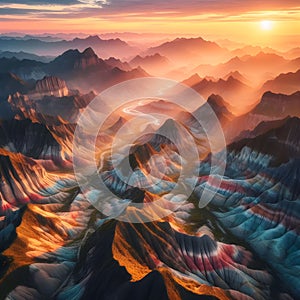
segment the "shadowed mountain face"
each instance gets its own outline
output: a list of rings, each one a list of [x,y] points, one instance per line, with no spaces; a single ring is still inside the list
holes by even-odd
[[[221,96],[213,94],[211,95],[210,95],[207,101],[207,102],[213,110],[215,113],[220,122],[220,123],[224,125],[229,123],[230,121],[234,119],[234,115],[229,111],[230,107],[230,105],[224,101],[224,100]]]
[[[262,98],[258,105],[252,110],[253,113],[282,118],[289,115],[292,116],[300,116],[300,109],[299,105],[300,97],[300,93],[299,91],[289,95],[281,94],[275,94],[271,92],[265,93]]]
[[[26,37],[6,41],[11,50],[22,45],[27,52],[34,45],[36,53],[43,54],[50,50],[61,54],[49,62],[10,58],[0,58],[0,158],[0,300],[87,299],[127,300],[158,299],[184,300],[209,299],[281,300],[299,299],[300,241],[299,237],[300,209],[300,95],[298,90],[288,94],[267,91],[251,102],[259,100],[246,114],[235,117],[233,102],[245,104],[244,94],[257,95],[247,82],[252,80],[247,71],[251,63],[262,62],[267,66],[283,64],[285,68],[289,61],[278,54],[254,54],[257,49],[250,49],[253,55],[233,60],[229,64],[239,67],[228,71],[228,63],[218,65],[225,73],[220,77],[189,75],[184,83],[203,96],[203,101],[190,110],[159,98],[138,99],[119,107],[108,118],[99,130],[100,115],[106,112],[109,104],[117,104],[128,91],[115,95],[108,104],[102,99],[99,105],[92,105],[97,93],[123,80],[149,76],[144,70],[170,68],[174,59],[227,59],[228,51],[211,42],[200,39],[177,39],[153,48],[126,62],[115,57],[97,56],[107,50],[126,54],[129,46],[120,40],[102,40],[96,37],[66,41],[48,37],[39,40]],[[265,86],[295,86],[296,73],[281,75]],[[215,137],[219,127],[223,129],[227,142],[227,148]],[[81,116],[91,126],[87,129],[77,126]],[[134,123],[136,116],[146,118],[148,123]],[[203,207],[200,202],[210,197],[210,201]],[[102,182],[106,188],[93,181],[94,177]],[[113,146],[118,150],[117,155],[111,154]],[[135,222],[124,222],[125,215]],[[94,162],[96,170],[92,171],[90,162]],[[143,91],[147,86],[136,86]],[[192,184],[192,193],[186,192]],[[0,37],[0,49],[4,44]],[[82,156],[75,155],[77,149]]]
[[[227,137],[228,141],[230,141],[236,138],[238,139],[247,133],[241,131],[251,131],[261,122],[278,120],[283,119],[289,116],[295,116],[300,117],[299,105],[300,101],[300,96],[299,92],[290,95],[280,94],[275,94],[271,92],[265,92],[262,97],[258,104],[251,110],[247,113],[236,118],[230,123],[225,133]],[[240,137],[236,137],[240,134],[241,133]]]
[[[144,70],[139,67],[135,69],[131,69],[128,65],[119,62],[115,59],[105,60],[99,58],[95,53],[92,48],[87,48],[82,52],[75,50],[68,50],[49,63],[45,63],[29,60],[19,60],[15,58],[8,59],[4,58],[0,59],[0,67],[7,72],[11,72],[24,80],[29,80],[33,79],[38,80],[46,76],[56,76],[66,81],[71,88],[78,89],[84,92],[89,92],[90,90],[94,90],[98,92],[110,86],[125,80],[149,76]],[[18,92],[22,92],[21,88]]]
[[[297,92],[299,90],[300,74],[300,69],[296,72],[290,72],[285,74],[281,74],[272,80],[267,81],[262,87],[262,91],[271,91],[275,93],[283,93],[288,94]]]
[[[2,87],[0,93],[0,100],[1,102],[5,100],[9,95],[9,94],[17,92],[23,93],[27,92],[29,88],[28,84],[21,79],[17,76],[12,73],[2,73],[0,74],[0,78],[2,85]]]
[[[77,50],[70,50],[64,53],[47,65],[47,72],[51,74],[56,74],[67,81],[72,87],[77,88],[83,91],[87,91],[93,89],[99,92],[100,91],[110,86],[128,79],[132,79],[147,76],[147,73],[140,68],[134,69],[130,69],[129,71],[125,71],[114,65],[114,63],[110,63],[99,58],[95,53],[92,48],[87,48],[82,53]]]
[[[10,58],[0,58],[1,73],[2,72],[10,72],[16,75],[24,80],[35,79],[39,79],[39,78],[44,76],[45,74],[44,69],[47,65],[45,63],[33,60],[26,59],[20,60],[14,57]]]

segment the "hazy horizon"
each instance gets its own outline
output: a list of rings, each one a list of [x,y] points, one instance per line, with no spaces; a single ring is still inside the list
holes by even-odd
[[[169,36],[200,36],[206,39],[228,39],[238,42],[255,45],[275,47],[279,49],[292,48],[299,45],[300,19],[300,11],[299,2],[295,0],[290,0],[283,3],[273,0],[266,3],[259,1],[205,1],[197,1],[189,0],[184,2],[176,1],[169,3],[160,0],[154,1],[121,1],[113,0],[109,1],[79,0],[54,1],[50,4],[46,1],[41,0],[35,1],[28,0],[16,1],[4,0],[0,5],[0,32],[23,32],[39,34],[46,32],[53,34],[60,32],[69,33],[100,34],[129,32],[148,35],[155,34],[160,36],[165,32]]]

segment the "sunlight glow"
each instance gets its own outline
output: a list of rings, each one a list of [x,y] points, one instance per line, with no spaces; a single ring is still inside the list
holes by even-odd
[[[273,22],[268,20],[264,20],[260,22],[261,29],[267,31],[267,30],[271,30],[273,27]]]

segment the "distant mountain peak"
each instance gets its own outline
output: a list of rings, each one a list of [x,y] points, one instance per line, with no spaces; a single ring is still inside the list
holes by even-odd
[[[194,73],[194,74],[185,80],[183,81],[183,85],[184,84],[191,87],[200,82],[202,79],[199,75],[198,73]]]
[[[87,37],[86,40],[89,41],[95,42],[102,41],[102,39],[97,35],[91,35]]]
[[[236,71],[232,71],[227,74],[227,75],[222,78],[225,80],[227,80],[232,77],[233,78],[238,80],[246,84],[250,83],[249,82],[239,71],[235,70]]]
[[[142,73],[142,76],[148,77],[149,75],[142,67],[138,66],[137,68],[133,69],[133,71],[136,71],[140,73],[141,75]]]
[[[85,49],[82,53],[82,55],[89,57],[96,56],[97,56],[93,49],[91,48],[93,47],[89,47]]]
[[[68,50],[61,55],[56,58],[53,62],[59,65],[60,66],[65,65],[63,66],[68,66],[69,68],[80,69],[86,69],[86,68],[97,64],[104,61],[98,58],[94,51],[91,47],[87,47],[83,52],[81,52],[77,49],[73,50]]]
[[[178,122],[171,118],[168,118],[157,131],[156,134],[157,134],[163,137],[163,139],[165,139],[169,140],[173,142],[176,141],[181,138],[184,131],[183,131],[180,124]]]
[[[207,41],[205,40],[201,37],[194,37],[190,38],[182,37],[181,38],[177,38],[173,41]]]
[[[177,38],[173,40],[165,42],[157,46],[149,48],[146,52],[148,55],[158,53],[168,58],[169,60],[177,62],[177,63],[186,65],[188,63],[198,64],[201,63],[209,64],[212,63],[216,63],[217,58],[219,59],[223,59],[229,55],[228,50],[220,47],[217,43],[210,41],[205,40],[199,36],[195,38]]]
[[[235,70],[237,71],[232,71],[225,76],[225,79],[229,78],[229,77],[242,76],[242,75],[239,71]]]
[[[55,59],[57,59],[61,57],[76,56],[80,54],[79,50],[77,49],[70,49],[64,52]]]
[[[169,60],[164,56],[158,53],[154,53],[143,57],[140,55],[135,56],[129,63],[134,66],[135,66],[142,65],[140,66],[148,65],[163,64],[168,64],[169,62]]]
[[[241,62],[242,61],[240,57],[238,56],[233,57],[232,60],[231,58],[229,62]]]
[[[227,79],[228,82],[235,82],[239,80],[232,75],[230,75]]]

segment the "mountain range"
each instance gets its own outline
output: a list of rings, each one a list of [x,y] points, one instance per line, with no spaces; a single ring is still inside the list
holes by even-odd
[[[46,41],[35,38],[26,39],[6,38],[0,37],[0,49],[3,51],[13,51],[15,52],[21,50],[27,52],[45,56],[56,56],[65,51],[72,49],[78,49],[80,52],[89,47],[93,47],[99,56],[103,58],[115,57],[120,58],[127,57],[136,54],[139,50],[130,46],[125,42],[119,39],[120,38],[106,40],[102,39],[98,36],[89,36],[86,38],[75,38],[72,40]]]
[[[214,66],[205,64],[206,65],[201,65],[195,68],[192,72],[198,72],[201,76],[202,74],[214,76],[222,78],[231,72],[237,71],[243,74],[247,74],[247,78],[252,82],[252,85],[258,85],[269,79],[271,79],[276,76],[280,73],[289,72],[293,72],[297,71],[300,67],[300,62],[296,59],[292,60],[288,60],[283,57],[276,54],[259,52],[256,56],[246,55],[241,57],[237,57],[232,58],[226,62]]]
[[[182,82],[191,87],[199,93],[202,97],[206,98],[210,96],[211,94],[215,94],[222,95],[222,97],[230,103],[230,105],[235,107],[244,106],[250,99],[252,100],[251,96],[253,95],[254,91],[253,89],[238,79],[234,77],[234,75],[230,75],[225,79],[219,78],[221,79],[212,79],[206,78],[202,79],[198,74],[196,74]],[[244,101],[241,104],[241,99]]]
[[[130,79],[148,76],[148,74],[140,68],[132,69],[125,63],[124,65],[121,61],[112,58],[107,60],[100,59],[95,53],[92,48],[88,48],[81,52],[78,50],[68,50],[48,63],[44,63],[31,60],[19,60],[15,58],[8,59],[4,58],[0,59],[0,67],[2,71],[14,73],[15,74],[24,80],[39,79],[47,75],[54,75],[66,80],[70,87],[75,89],[79,89],[87,92],[92,89],[98,92],[111,85],[122,81],[126,79]]]
[[[300,160],[300,68],[297,48],[284,52],[264,48],[235,45],[241,49],[229,50],[201,38],[179,38],[161,42],[147,50],[148,41],[141,50],[131,46],[141,44],[120,41],[114,33],[104,36],[115,38],[106,40],[95,36],[74,38],[72,34],[10,37],[0,35],[0,117],[0,300],[14,299],[19,300],[65,299],[80,300],[100,299],[137,300],[145,299],[178,300],[210,299],[285,300],[298,299],[300,292],[299,280]],[[115,94],[114,99],[96,98],[98,93],[128,79],[175,74],[181,83],[170,81],[172,89],[165,89],[172,100],[182,85],[192,87],[181,94],[181,106],[163,97],[136,99],[121,106],[122,93]],[[111,103],[118,106],[99,129],[100,116]],[[134,88],[141,91],[149,87],[135,82]],[[55,55],[49,61],[44,55]],[[124,32],[123,37],[136,37]]]
[[[200,37],[198,38],[178,38],[169,42],[166,42],[156,47],[149,48],[146,52],[147,55],[153,55],[157,53],[161,55],[165,56],[178,64],[185,64],[214,63],[223,59],[229,56],[229,51],[220,47],[217,43],[208,41]]]
[[[262,97],[258,103],[248,112],[244,114],[233,119],[227,130],[226,134],[228,141],[241,138],[243,135],[242,131],[251,131],[261,122],[277,120],[284,119],[290,116],[300,117],[299,102],[300,104],[300,95],[299,91],[289,95],[281,94],[277,94],[270,92],[264,93]],[[237,137],[240,133],[241,135]]]

